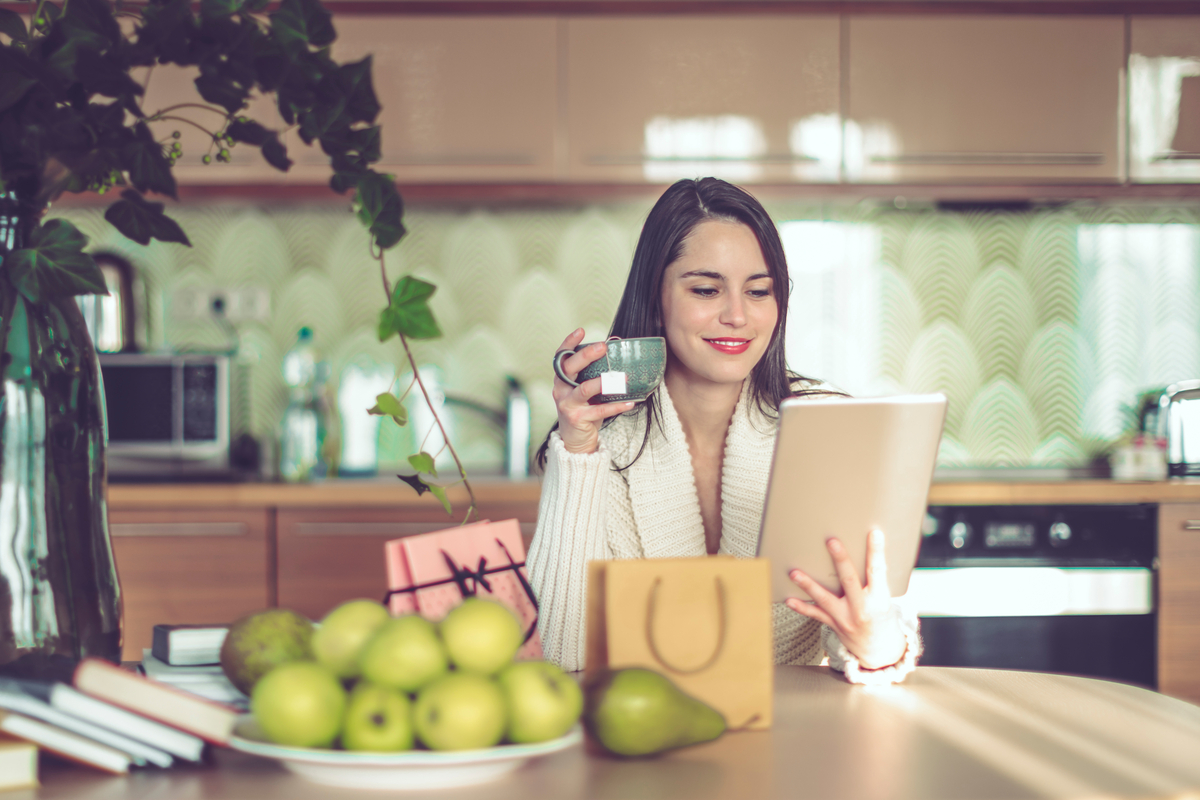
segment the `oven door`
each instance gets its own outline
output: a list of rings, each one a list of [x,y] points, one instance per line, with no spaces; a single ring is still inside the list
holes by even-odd
[[[1076,674],[1124,681],[1156,688],[1156,622],[1153,571],[1143,567],[1069,568],[1038,566],[916,568],[903,602],[914,607],[920,617],[924,651],[922,665],[1003,668]]]

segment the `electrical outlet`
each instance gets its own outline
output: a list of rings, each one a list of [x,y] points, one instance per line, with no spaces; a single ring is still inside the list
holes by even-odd
[[[264,321],[268,319],[270,312],[270,293],[262,286],[248,286],[226,292],[226,316],[232,321]]]
[[[209,290],[196,287],[178,287],[172,292],[170,310],[173,317],[180,320],[192,320],[206,318],[209,313]]]
[[[180,287],[173,292],[171,300],[171,313],[178,320],[198,320],[222,317],[232,322],[253,321],[266,321],[270,316],[270,294],[266,288],[259,286],[248,286],[235,289]]]

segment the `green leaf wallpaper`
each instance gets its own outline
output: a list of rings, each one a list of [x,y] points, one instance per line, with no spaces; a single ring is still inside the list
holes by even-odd
[[[1200,212],[1185,207],[1091,206],[1032,212],[958,212],[776,202],[766,204],[783,231],[793,279],[788,350],[792,368],[861,393],[946,391],[952,402],[940,462],[952,467],[1085,465],[1124,431],[1126,406],[1143,389],[1200,376]],[[183,205],[174,213],[195,247],[155,242],[144,248],[115,233],[95,208],[56,211],[90,237],[94,250],[118,251],[132,262],[145,284],[141,302],[149,348],[236,349],[241,379],[234,410],[241,429],[270,440],[286,401],[279,363],[302,325],[310,326],[328,368],[332,439],[340,435],[339,413],[365,415],[381,388],[364,381],[365,402],[337,388],[343,375],[394,374],[392,392],[403,392],[410,369],[395,338],[381,344],[375,332],[386,297],[362,227],[342,205]],[[535,436],[543,435],[553,420],[551,356],[567,332],[582,324],[591,340],[605,336],[650,200],[585,206],[406,209],[404,223],[410,233],[386,258],[390,281],[409,274],[438,286],[428,302],[445,336],[414,343],[417,360],[447,396],[450,431],[470,469],[499,469],[504,433],[456,399],[502,409],[507,373],[523,382],[533,407]],[[245,287],[263,289],[271,297],[269,318],[223,324],[184,310],[180,298]],[[381,470],[398,466],[426,440],[410,395],[410,425],[354,424],[355,436],[377,435]]]

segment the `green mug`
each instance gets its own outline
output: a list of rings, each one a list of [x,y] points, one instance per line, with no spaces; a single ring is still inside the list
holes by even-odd
[[[606,372],[623,372],[625,376],[625,393],[598,394],[589,399],[591,404],[628,401],[643,402],[663,379],[666,362],[666,345],[664,337],[644,337],[625,339],[612,338],[607,341],[607,354],[582,369],[574,381],[563,372],[562,360],[574,353],[569,350],[558,351],[553,360],[554,371],[560,379],[572,386],[600,376]],[[577,345],[575,352],[587,347],[593,343]]]

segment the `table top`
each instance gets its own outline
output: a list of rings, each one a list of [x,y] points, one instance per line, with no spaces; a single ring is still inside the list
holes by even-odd
[[[595,754],[589,744],[536,760],[487,785],[426,793],[442,800],[556,798],[729,798],[812,797],[853,800],[1073,797],[1169,797],[1200,788],[1200,707],[1134,686],[1094,679],[1019,671],[921,667],[899,686],[869,687],[847,685],[838,673],[819,667],[779,667],[776,674],[775,721],[772,731],[728,733],[717,740],[648,759],[622,760]],[[275,798],[418,797],[422,793],[365,791],[327,787],[302,780],[275,761],[219,749],[212,764],[184,766],[169,770],[142,769],[124,777],[106,776],[80,767],[43,763],[42,789],[5,793],[5,800],[66,797],[111,800],[126,798]]]

